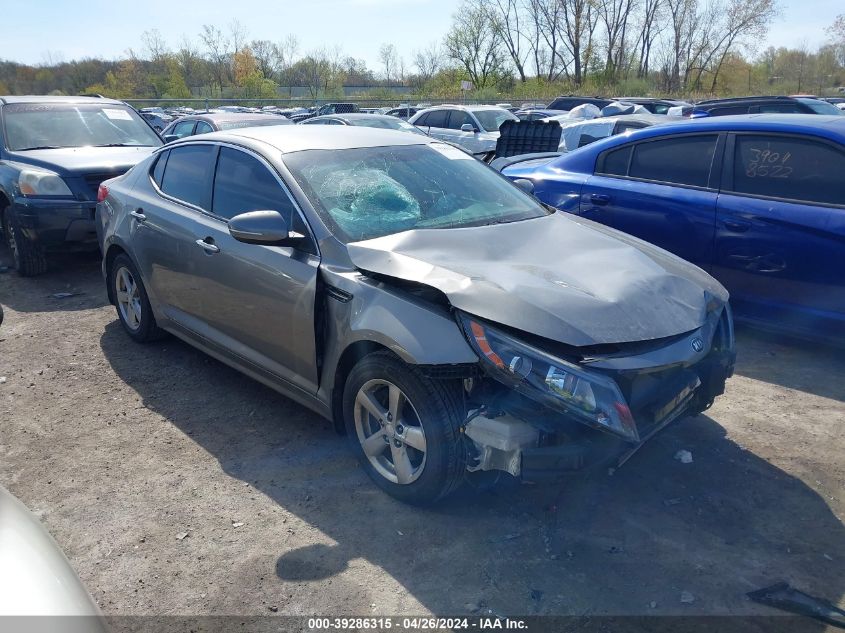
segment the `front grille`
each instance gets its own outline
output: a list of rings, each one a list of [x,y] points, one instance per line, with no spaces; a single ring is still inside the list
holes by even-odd
[[[88,174],[83,177],[86,184],[86,192],[88,195],[88,199],[96,200],[99,185],[104,181],[122,175],[126,171],[118,171],[116,172],[106,173]]]

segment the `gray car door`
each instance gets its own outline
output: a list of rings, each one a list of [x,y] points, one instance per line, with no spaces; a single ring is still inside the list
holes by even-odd
[[[315,333],[315,300],[319,257],[309,236],[298,248],[240,243],[229,234],[227,220],[241,213],[257,210],[276,210],[282,214],[295,231],[310,236],[308,228],[288,191],[276,173],[263,159],[245,150],[221,145],[215,172],[210,212],[197,215],[191,262],[194,277],[204,289],[197,305],[200,334],[237,357],[238,361],[260,370],[312,394],[317,391],[317,377]]]
[[[130,238],[142,276],[158,310],[170,321],[183,326],[197,317],[198,299],[201,295],[201,289],[193,274],[191,263],[195,248],[196,220],[209,205],[217,147],[210,144],[192,144],[173,148],[161,153],[149,178],[136,186],[132,200]]]

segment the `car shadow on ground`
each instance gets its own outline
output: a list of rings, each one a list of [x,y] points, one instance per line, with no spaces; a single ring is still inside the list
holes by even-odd
[[[325,613],[333,613],[333,592],[359,592],[361,559],[386,571],[418,602],[436,614],[458,613],[616,615],[773,613],[746,600],[744,593],[783,580],[836,603],[845,592],[845,528],[818,494],[807,485],[728,439],[722,425],[705,415],[686,420],[662,432],[617,473],[571,478],[557,485],[507,487],[490,492],[460,495],[430,509],[401,505],[375,488],[354,460],[344,438],[335,434],[328,422],[175,339],[144,346],[131,344],[116,321],[107,326],[101,338],[102,351],[116,373],[142,397],[143,405],[164,417],[215,458],[224,472],[247,483],[327,536],[334,544],[316,544],[274,553],[275,568],[260,571],[285,583],[307,583],[324,596]],[[693,452],[693,464],[682,464],[672,457],[680,447]],[[681,591],[690,591],[695,602],[681,602]],[[369,605],[361,605],[361,615],[370,615]],[[348,573],[354,564],[359,576]]]
[[[736,330],[738,351],[736,373],[741,376],[840,401],[845,401],[845,379],[831,379],[845,376],[845,348],[818,341],[812,341],[791,337],[784,334],[765,331],[746,325],[738,325]]]
[[[99,251],[54,254],[48,258],[48,269],[45,274],[31,278],[20,278],[13,269],[12,257],[4,241],[0,240],[0,304],[18,312],[40,312],[85,310],[100,307],[108,303],[105,288],[100,270],[101,257]],[[14,291],[11,281],[14,276]]]

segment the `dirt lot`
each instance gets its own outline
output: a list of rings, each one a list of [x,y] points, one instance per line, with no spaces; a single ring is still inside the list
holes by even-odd
[[[0,481],[42,518],[106,614],[129,614],[294,614],[455,614],[488,609],[500,614],[722,614],[771,612],[744,599],[744,593],[783,579],[811,593],[845,605],[845,355],[839,351],[740,330],[738,374],[708,414],[683,421],[658,436],[620,471],[548,487],[516,487],[456,499],[433,509],[415,509],[395,502],[371,485],[328,422],[173,338],[146,347],[134,344],[124,335],[106,298],[95,257],[66,257],[50,274],[31,281],[0,273],[0,301],[7,310],[0,336]],[[692,451],[694,462],[686,465],[672,458],[679,449]],[[50,296],[58,292],[81,293],[61,300]],[[694,595],[691,604],[680,600],[684,590]]]

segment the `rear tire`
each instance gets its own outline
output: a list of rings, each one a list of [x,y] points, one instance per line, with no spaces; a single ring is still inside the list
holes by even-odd
[[[147,294],[140,275],[131,259],[125,254],[116,256],[110,267],[108,281],[115,300],[118,317],[126,333],[135,341],[141,343],[149,342],[162,337],[163,331],[157,326]]]
[[[45,273],[47,269],[47,262],[44,250],[39,244],[28,239],[23,233],[17,221],[7,212],[3,216],[3,231],[5,239],[13,258],[14,266],[20,276],[31,277]]]
[[[461,484],[466,470],[466,457],[459,430],[463,417],[459,390],[455,384],[426,378],[420,371],[387,352],[376,352],[366,356],[354,366],[346,381],[343,400],[343,414],[349,440],[362,466],[377,486],[398,500],[413,504],[429,504],[445,498]]]

